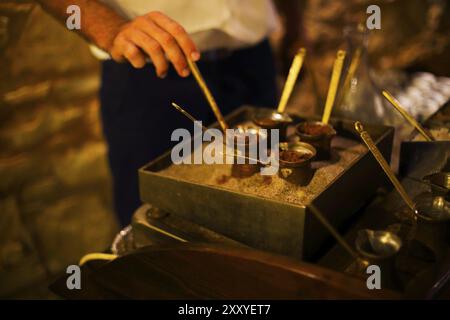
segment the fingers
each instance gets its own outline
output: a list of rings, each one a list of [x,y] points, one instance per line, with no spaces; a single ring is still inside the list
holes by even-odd
[[[168,64],[161,46],[156,40],[149,36],[145,33],[139,30],[135,30],[129,34],[129,39],[145,52],[151,59],[155,67],[157,75],[161,78],[163,78],[167,75],[168,69]]]
[[[140,68],[144,67],[146,63],[144,54],[141,51],[135,44],[129,41],[123,37],[120,37],[115,40],[114,46],[111,53],[113,59],[118,62],[123,62],[124,58],[130,62],[135,68]]]
[[[142,68],[146,65],[145,57],[140,50],[136,46],[131,43],[129,43],[124,51],[124,55],[130,62],[135,68]]]
[[[163,49],[168,58],[172,63],[176,70],[179,75],[183,77],[187,77],[190,73],[185,56],[183,52],[178,44],[176,40],[172,35],[161,28],[157,25],[148,17],[143,17],[140,21],[142,29],[150,36],[155,39],[158,43]]]
[[[186,56],[191,58],[194,61],[198,61],[200,58],[200,54],[195,44],[191,38],[182,26],[170,18],[163,14],[159,12],[152,12],[147,15],[158,25],[158,26],[166,31],[174,38],[179,46],[183,51]]]
[[[186,58],[187,56],[194,61],[200,60],[200,55],[193,41],[181,25],[159,12],[152,12],[144,16],[139,17],[126,24],[117,35],[115,39],[110,53],[113,59],[118,62],[122,62],[126,59],[136,68],[141,68],[145,66],[146,60],[146,56],[150,58],[155,66],[157,75],[164,78],[168,71],[168,58],[180,76],[185,77],[189,76],[190,72]]]

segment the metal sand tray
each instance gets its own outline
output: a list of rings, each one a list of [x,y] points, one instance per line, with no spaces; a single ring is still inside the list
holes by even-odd
[[[141,200],[169,213],[176,215],[252,247],[307,260],[315,257],[330,235],[308,210],[307,206],[310,202],[320,209],[334,227],[339,228],[369,200],[380,186],[388,184],[387,179],[370,153],[365,149],[317,193],[310,197],[305,203],[281,200],[277,197],[269,197],[251,193],[240,192],[219,184],[206,184],[178,175],[167,174],[172,165],[170,151],[161,156],[139,170]],[[393,136],[393,129],[389,127],[365,125],[366,129],[371,135],[384,157],[390,160]],[[353,122],[339,121],[332,121],[339,138],[360,143],[360,139],[354,128]],[[256,109],[252,107],[242,107],[226,117],[227,123],[232,127],[251,121]],[[327,163],[322,163],[322,170],[327,170]]]

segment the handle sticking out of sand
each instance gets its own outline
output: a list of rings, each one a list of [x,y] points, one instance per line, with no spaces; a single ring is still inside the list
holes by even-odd
[[[361,47],[358,47],[355,51],[352,58],[347,74],[343,83],[342,90],[339,95],[339,98],[336,105],[339,106],[342,102],[349,90],[351,85],[351,81],[352,81],[360,64],[361,60],[362,51]]]
[[[302,68],[303,64],[306,54],[306,48],[301,48],[297,53],[294,59],[289,72],[282,94],[277,110],[279,113],[283,113],[285,111],[286,107],[296,83],[299,74]]]
[[[424,140],[431,142],[431,141],[435,141],[435,139],[429,135],[421,125],[415,120],[413,116],[412,116],[403,108],[398,100],[391,94],[387,91],[385,89],[382,93],[383,95],[392,105],[403,117],[406,120],[426,139]]]
[[[331,79],[329,88],[326,102],[324,112],[322,119],[322,123],[328,124],[331,115],[335,100],[343,67],[344,61],[346,54],[345,50],[339,50],[337,54],[336,60],[335,60]]]

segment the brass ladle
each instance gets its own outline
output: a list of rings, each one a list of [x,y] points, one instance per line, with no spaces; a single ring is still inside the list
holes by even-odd
[[[432,196],[420,201],[415,204],[409,196],[393,172],[368,133],[363,127],[360,122],[355,122],[355,128],[384,171],[389,178],[404,201],[414,214],[414,222],[417,222],[417,228],[415,232],[415,239],[424,244],[433,251],[438,261],[443,258],[446,246],[445,240],[447,233],[447,228],[446,224],[450,218],[450,207],[443,197],[436,197]]]
[[[414,213],[416,218],[419,217],[426,219],[426,217],[421,212],[417,210],[419,204],[415,204],[401,184],[375,144],[367,131],[365,131],[363,126],[359,121],[355,123],[355,130],[359,133],[361,137],[380,165],[404,201],[407,205]],[[449,209],[445,205],[447,203],[443,197],[432,197],[431,201],[432,205],[428,205],[429,208],[435,210],[439,210],[443,208],[443,205],[448,211]],[[450,214],[447,215],[450,217]]]
[[[334,63],[333,70],[322,120],[321,122],[311,121],[301,122],[296,128],[296,132],[302,142],[304,141],[312,144],[318,151],[318,158],[323,159],[329,159],[331,156],[331,143],[336,133],[335,129],[329,124],[328,124],[334,104],[339,83],[342,72],[343,65],[346,54],[345,50],[339,50],[337,53],[336,59]],[[311,128],[315,127],[321,127],[322,133],[311,134]]]
[[[313,205],[309,205],[309,209],[321,223],[334,237],[343,248],[355,259],[357,270],[352,271],[359,273],[367,268],[372,263],[379,265],[383,272],[386,272],[383,283],[390,286],[394,283],[393,279],[393,260],[395,256],[399,251],[402,245],[400,238],[390,232],[382,231],[375,231],[366,229],[359,232],[356,242],[357,251],[355,251],[329,222],[321,212]],[[368,243],[371,250],[367,250],[366,246],[366,242]]]
[[[299,74],[303,65],[306,54],[306,49],[301,47],[298,51],[292,63],[278,106],[277,110],[263,109],[257,111],[254,116],[253,122],[260,127],[269,130],[278,129],[280,138],[283,140],[287,139],[287,128],[289,124],[293,122],[293,120],[285,111],[286,107],[294,88]]]

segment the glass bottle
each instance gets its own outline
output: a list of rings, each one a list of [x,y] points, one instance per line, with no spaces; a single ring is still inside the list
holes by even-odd
[[[378,88],[373,78],[373,72],[370,68],[368,61],[368,54],[369,32],[364,26],[360,25],[356,27],[345,27],[344,34],[347,44],[348,59],[340,83],[339,93],[334,112],[335,116],[343,119],[356,120],[369,124],[376,124],[395,125],[398,120],[392,109],[386,103],[381,93],[382,89]]]

